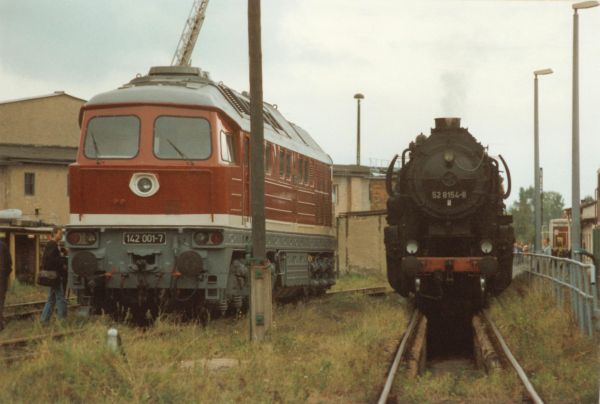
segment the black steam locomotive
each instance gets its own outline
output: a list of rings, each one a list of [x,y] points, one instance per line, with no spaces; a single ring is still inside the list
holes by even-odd
[[[414,293],[419,307],[427,313],[456,309],[463,313],[483,306],[487,293],[498,294],[510,284],[512,277],[512,250],[514,235],[511,216],[506,214],[504,200],[510,195],[510,172],[503,158],[498,156],[504,166],[508,184],[505,191],[498,161],[487,154],[486,149],[464,128],[460,128],[460,118],[436,118],[430,137],[420,134],[401,155],[401,168],[395,171],[397,154],[387,170],[388,212],[385,236],[388,281],[402,297]]]

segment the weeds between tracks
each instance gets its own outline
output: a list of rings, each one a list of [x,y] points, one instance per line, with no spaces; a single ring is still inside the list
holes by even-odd
[[[526,372],[537,391],[547,402],[596,402],[598,364],[593,340],[580,333],[577,326],[572,320],[568,311],[555,306],[553,299],[539,292],[529,289],[526,282],[522,280],[515,280],[509,289],[491,303],[490,313],[512,352]],[[449,401],[454,402],[487,402],[502,403],[519,402],[521,398],[521,384],[512,369],[503,369],[486,376],[483,371],[479,375],[464,371],[450,373],[436,374],[426,371],[422,376],[412,380],[405,378],[395,393],[401,402],[413,403]]]
[[[53,402],[58,401],[119,401],[139,401],[272,402],[324,401],[329,402],[370,402],[377,396],[376,386],[386,371],[376,364],[388,359],[395,347],[392,342],[406,322],[406,313],[400,297],[390,296],[379,299],[358,295],[343,295],[276,307],[273,332],[268,340],[260,344],[251,343],[248,338],[248,318],[213,321],[207,328],[160,319],[152,329],[146,331],[119,325],[126,358],[105,348],[106,329],[111,323],[105,318],[91,319],[82,333],[58,342],[43,342],[36,346],[37,357],[0,371],[0,402],[11,401]],[[208,370],[204,359],[231,358],[239,361],[237,367],[216,371]],[[44,380],[43,384],[34,384],[31,380]]]

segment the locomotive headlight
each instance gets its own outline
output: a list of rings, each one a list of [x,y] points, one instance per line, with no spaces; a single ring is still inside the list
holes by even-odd
[[[146,194],[147,193],[152,189],[152,184],[151,180],[145,177],[140,179],[139,179],[137,183],[138,190],[142,193]]]
[[[206,245],[209,239],[209,234],[206,232],[198,232],[194,234],[194,239],[195,243],[199,245]]]
[[[407,253],[411,254],[415,254],[418,250],[418,245],[417,241],[413,240],[409,240],[406,244],[406,249]]]
[[[490,254],[493,248],[492,242],[490,240],[484,239],[486,240],[482,240],[480,245],[481,251],[485,254]]]
[[[68,244],[78,246],[89,246],[95,244],[97,240],[97,236],[95,232],[89,231],[69,231],[66,236],[66,240]]]
[[[135,173],[131,178],[129,185],[131,191],[138,196],[143,197],[149,197],[157,193],[159,189],[159,183],[158,179],[156,175],[151,173]]]
[[[454,152],[451,150],[446,150],[444,153],[444,159],[447,163],[451,163],[454,161],[455,157]]]

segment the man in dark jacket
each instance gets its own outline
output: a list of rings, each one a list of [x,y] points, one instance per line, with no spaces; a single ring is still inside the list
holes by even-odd
[[[62,319],[66,318],[67,310],[65,297],[65,290],[63,284],[63,280],[66,276],[65,259],[61,254],[58,243],[62,238],[62,228],[58,227],[54,227],[52,231],[51,237],[44,250],[42,261],[42,266],[45,271],[56,271],[58,278],[56,284],[50,287],[48,298],[41,316],[41,322],[48,324],[56,303],[58,317]]]
[[[8,285],[9,276],[12,270],[12,262],[10,254],[8,247],[4,241],[0,238],[0,331],[4,328],[4,324],[3,313],[5,298]]]

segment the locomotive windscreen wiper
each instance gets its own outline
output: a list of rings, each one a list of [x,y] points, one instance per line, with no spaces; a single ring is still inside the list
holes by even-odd
[[[186,160],[192,165],[193,165],[193,161],[182,152],[170,139],[167,139],[167,141],[180,156],[181,157]]]
[[[92,139],[93,145],[94,148],[96,161],[98,162],[99,156],[99,149],[94,135],[92,131],[90,131],[90,135]]]

